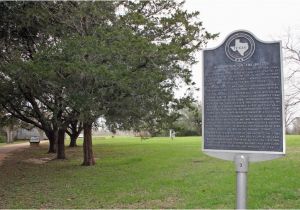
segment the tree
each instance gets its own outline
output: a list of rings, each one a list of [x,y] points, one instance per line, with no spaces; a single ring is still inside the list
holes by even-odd
[[[5,131],[6,135],[6,143],[12,143],[14,141],[13,136],[13,131],[16,126],[20,123],[18,120],[13,118],[8,114],[4,111],[2,110],[0,113],[0,129],[3,129]]]
[[[20,119],[37,127],[44,130],[49,140],[49,152],[55,152],[58,127],[57,114],[60,112],[54,113],[52,109],[55,106],[49,106],[51,103],[50,97],[56,105],[58,97],[54,99],[56,95],[48,84],[40,79],[29,70],[24,68],[27,61],[32,60],[34,54],[40,46],[47,46],[56,42],[59,30],[53,30],[55,25],[55,29],[60,28],[59,23],[55,18],[55,12],[60,9],[61,3],[46,2],[42,3],[38,2],[3,2],[0,4],[1,16],[0,21],[1,33],[0,38],[1,80],[1,104],[4,109],[16,118]]]
[[[62,85],[57,85],[57,83],[48,83],[47,76],[40,72],[34,71],[30,68],[37,68],[30,66],[33,59],[38,50],[49,47],[56,44],[59,40],[67,31],[62,26],[64,23],[60,21],[58,15],[63,11],[69,11],[69,7],[76,5],[76,3],[68,2],[63,3],[59,2],[5,2],[0,4],[1,14],[1,40],[0,45],[1,49],[0,56],[3,62],[1,62],[1,86],[3,91],[1,93],[1,103],[4,109],[15,117],[33,125],[45,131],[50,143],[49,146],[49,152],[55,152],[58,136],[58,132],[61,126],[64,131],[70,122],[68,134],[72,137],[72,143],[82,128],[78,125],[78,130],[74,128],[73,124],[78,121],[75,115],[79,114],[75,111],[66,110],[65,104],[61,100],[63,99],[61,90]],[[63,157],[64,147],[60,146],[57,151],[59,157]]]
[[[285,111],[285,120],[286,130],[292,124],[295,118],[300,102],[300,85],[299,81],[300,77],[300,43],[294,41],[296,40],[292,33],[288,32],[287,36],[283,45],[283,49],[285,54],[284,59],[286,69],[285,74]]]
[[[174,123],[173,127],[175,130],[177,135],[180,136],[198,135],[202,135],[202,110],[201,105],[197,103],[194,103],[190,106],[182,109],[178,111],[179,116],[177,120]]]
[[[80,25],[84,21],[92,21],[88,23],[94,25],[103,22],[108,21],[107,17],[100,10],[114,13],[114,9],[107,9],[111,3],[102,3],[101,5],[97,3],[99,11],[91,12],[89,19],[73,19],[74,17],[81,18],[78,14],[85,9],[89,15],[89,9],[93,10],[95,4],[67,3],[42,3],[38,4],[22,3],[3,3],[1,9],[4,11],[2,21],[2,28],[9,32],[2,37],[3,43],[3,57],[4,63],[1,67],[2,87],[7,91],[2,93],[2,106],[13,115],[44,130],[49,139],[50,143],[49,153],[55,151],[55,143],[58,139],[58,157],[65,157],[59,154],[64,151],[59,136],[65,136],[61,133],[65,131],[68,123],[72,124],[78,120],[72,113],[78,114],[77,110],[70,111],[70,109],[64,101],[63,84],[59,84],[53,80],[46,79],[50,76],[64,77],[59,70],[46,75],[37,63],[34,59],[36,53],[41,53],[46,49],[60,42],[61,36],[72,36],[91,35],[92,31],[90,28]],[[32,23],[26,17],[32,18],[31,14],[35,14],[35,10],[41,8],[45,11],[45,16],[34,16],[35,21],[32,26],[26,22]],[[25,26],[18,26],[18,21],[21,16],[25,17]],[[42,27],[38,27],[48,19],[50,20],[46,30]],[[75,131],[73,137],[77,135],[76,129],[70,129],[69,132]],[[27,32],[25,37],[18,31],[23,31]],[[10,20],[10,17],[16,14],[17,18]],[[63,19],[58,19],[62,14]],[[6,52],[11,52],[8,57]],[[68,113],[73,115],[66,117]],[[41,36],[45,38],[40,41]],[[14,98],[19,98],[15,102]],[[62,25],[67,27],[61,28]],[[93,15],[96,14],[97,18]]]
[[[6,112],[5,110],[1,110],[0,113],[0,129],[3,129],[6,133],[6,143],[11,143],[14,141],[13,136],[13,131],[14,131],[19,128],[21,128],[28,129],[28,130],[33,128],[33,126],[29,124],[24,122],[17,118],[14,118],[11,114]]]
[[[296,117],[293,122],[293,129],[292,133],[298,135],[300,134],[300,118],[298,117]]]
[[[50,143],[49,152],[55,152],[55,146],[58,136],[59,129],[67,121],[63,121],[65,110],[61,101],[62,90],[57,90],[55,84],[50,83],[40,74],[36,70],[37,68],[32,65],[31,61],[24,62],[19,60],[19,62],[9,63],[0,65],[2,73],[1,77],[2,79],[0,83],[1,87],[1,97],[0,101],[3,108],[14,117],[31,124],[45,131]],[[59,153],[65,152],[58,147],[58,158],[65,156]]]
[[[285,96],[284,107],[285,119],[286,133],[287,133],[291,125],[292,125],[295,118],[295,115],[297,111],[295,107],[295,100],[293,96],[293,93],[292,95],[286,94]]]
[[[81,132],[82,132],[83,128],[82,122],[81,122],[77,119],[73,120],[75,121],[71,121],[66,131],[66,132],[70,137],[70,143],[69,147],[76,147],[77,145],[76,141]]]
[[[179,100],[174,97],[174,91],[180,81],[188,85],[193,85],[190,66],[196,62],[194,53],[217,35],[206,32],[198,18],[199,13],[188,13],[182,9],[183,3],[168,1],[157,2],[153,1],[130,2],[64,2],[53,4],[41,4],[47,11],[50,27],[46,30],[38,28],[34,36],[39,37],[42,33],[46,41],[33,44],[27,60],[22,54],[14,57],[2,66],[2,77],[5,81],[1,85],[7,89],[3,96],[10,99],[3,102],[7,110],[12,111],[19,117],[45,129],[45,124],[58,135],[58,151],[63,149],[62,137],[68,126],[76,120],[83,123],[84,137],[84,158],[83,165],[93,165],[95,162],[93,157],[91,131],[93,122],[100,117],[106,118],[109,123],[119,127],[142,129],[146,126],[156,132],[154,128],[161,125],[170,120],[169,109],[178,109],[191,101],[189,97]],[[14,96],[20,97],[18,101],[11,104]],[[24,71],[29,76],[19,77]],[[20,41],[17,46],[23,46]]]

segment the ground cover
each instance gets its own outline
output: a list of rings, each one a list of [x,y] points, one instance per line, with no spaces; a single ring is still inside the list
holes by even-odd
[[[166,138],[153,138],[142,141],[138,138],[130,137],[116,137],[107,139],[99,138],[94,140],[94,151],[97,164],[93,167],[86,167],[80,166],[82,159],[82,147],[72,148],[67,148],[66,153],[68,159],[63,161],[50,160],[56,156],[46,154],[48,145],[42,145],[38,148],[34,147],[8,157],[0,168],[0,208],[135,208],[234,208],[235,200],[235,175],[234,164],[228,161],[224,161],[209,157],[201,152],[201,142],[200,137],[185,137],[172,139]],[[300,208],[300,136],[287,136],[287,156],[276,160],[259,163],[251,164],[249,170],[249,208]],[[77,142],[81,145],[82,139]]]

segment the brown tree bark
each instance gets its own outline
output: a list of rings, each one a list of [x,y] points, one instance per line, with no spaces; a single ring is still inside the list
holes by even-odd
[[[49,146],[48,153],[56,153],[56,145],[54,140],[50,140],[49,138]]]
[[[95,164],[95,160],[93,155],[92,144],[92,123],[84,123],[83,125],[84,133],[83,150],[84,160],[82,164],[84,166],[91,166]]]
[[[48,138],[49,142],[49,146],[48,153],[56,153],[57,143],[58,131],[56,130],[46,130],[45,133]]]
[[[74,121],[70,123],[66,131],[66,132],[70,137],[70,142],[69,147],[76,147],[77,145],[76,141],[79,135],[82,131],[83,128],[82,123],[77,120],[74,120]]]
[[[58,132],[58,136],[57,140],[58,138],[57,151],[57,159],[64,159],[66,158],[65,153],[65,144],[64,146],[65,138],[65,129],[59,129]]]
[[[73,135],[71,135],[70,138],[70,142],[69,147],[77,147],[77,141],[76,143],[77,137]]]

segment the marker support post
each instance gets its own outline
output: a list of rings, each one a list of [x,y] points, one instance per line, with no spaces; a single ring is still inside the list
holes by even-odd
[[[249,162],[247,156],[238,154],[235,158],[236,174],[236,209],[247,209],[247,182],[248,164]]]

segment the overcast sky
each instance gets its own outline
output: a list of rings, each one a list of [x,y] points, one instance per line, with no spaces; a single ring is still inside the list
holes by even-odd
[[[215,33],[220,33],[220,35],[215,41],[211,41],[208,43],[208,47],[215,47],[222,43],[227,36],[233,31],[243,29],[250,31],[259,39],[265,41],[279,40],[284,38],[284,37],[289,31],[300,38],[300,0],[186,0],[186,8],[190,11],[199,11],[201,20],[208,32]],[[198,86],[201,87],[201,75],[202,67],[200,62],[197,65],[193,66],[193,71],[194,79]],[[197,60],[201,60],[201,55],[199,55]],[[199,97],[197,98],[202,98],[198,93]]]
[[[213,46],[217,43],[219,43],[230,33],[235,30],[242,29],[248,30],[254,33],[258,38],[268,40],[272,39],[284,34],[290,28],[300,33],[300,0],[186,0],[186,8],[191,11],[195,10],[200,11],[200,16],[204,26],[209,32],[213,32],[220,33],[220,36],[216,42],[209,43],[209,46]]]

